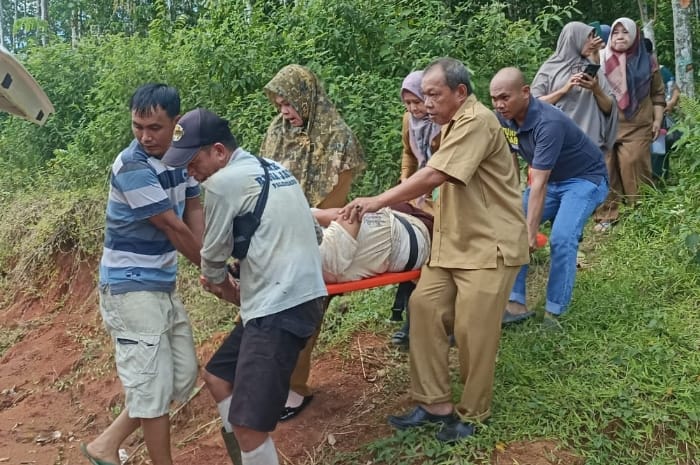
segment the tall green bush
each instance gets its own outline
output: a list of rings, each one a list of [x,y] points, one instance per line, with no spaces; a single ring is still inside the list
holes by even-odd
[[[180,88],[184,111],[197,106],[205,106],[229,118],[238,137],[247,148],[256,151],[275,110],[263,95],[262,86],[284,65],[295,62],[311,67],[320,77],[343,116],[355,130],[367,154],[367,168],[363,177],[356,182],[355,194],[373,194],[396,183],[401,147],[400,131],[402,108],[399,96],[400,81],[410,71],[424,66],[436,57],[449,55],[465,61],[474,73],[477,94],[486,101],[489,77],[501,66],[518,65],[531,75],[550,50],[541,45],[543,31],[562,17],[561,10],[541,14],[535,22],[507,19],[504,3],[494,3],[473,11],[451,9],[441,0],[393,0],[309,0],[301,3],[256,2],[252,11],[245,10],[245,2],[208,2],[194,26],[185,21],[168,21],[162,2],[157,2],[147,36],[104,35],[85,40],[76,49],[60,44],[29,50],[26,64],[54,102],[58,111],[42,129],[6,116],[0,131],[0,167],[14,174],[0,181],[0,194],[10,195],[15,189],[40,182],[62,189],[104,185],[111,161],[131,138],[126,100],[138,85],[151,81],[167,82]]]

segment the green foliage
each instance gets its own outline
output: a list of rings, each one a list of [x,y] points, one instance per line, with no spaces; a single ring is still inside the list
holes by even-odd
[[[480,10],[469,20],[465,28],[464,37],[460,42],[464,44],[460,51],[466,57],[473,74],[476,94],[482,98],[488,100],[488,88],[491,77],[500,69],[507,66],[518,66],[529,77],[533,77],[539,67],[552,50],[542,47],[542,35],[553,22],[561,23],[560,18],[546,12],[542,13],[535,24],[525,20],[510,21],[506,16],[503,4],[495,3]],[[567,14],[570,10],[564,10]]]
[[[93,47],[85,46],[76,50],[65,44],[56,44],[49,47],[40,47],[32,48],[27,55],[18,57],[43,88],[54,105],[57,112],[50,116],[46,124],[40,127],[18,118],[4,113],[0,114],[1,125],[0,134],[0,167],[4,172],[14,174],[0,179],[0,193],[5,193],[28,185],[38,180],[36,171],[51,159],[55,150],[66,147],[73,139],[84,123],[84,109],[87,105],[88,94],[94,82],[94,66],[97,50]]]
[[[181,89],[184,111],[196,106],[206,106],[230,119],[235,133],[245,146],[255,152],[275,111],[260,89],[285,64],[297,62],[311,67],[324,82],[330,96],[357,135],[367,154],[365,175],[357,180],[354,194],[374,194],[394,184],[398,178],[402,106],[399,97],[400,80],[410,71],[424,66],[437,56],[452,55],[465,61],[474,72],[477,92],[484,100],[489,78],[499,67],[516,64],[531,75],[550,50],[541,47],[543,27],[564,17],[572,9],[546,10],[533,22],[507,19],[504,4],[494,3],[474,11],[452,11],[439,0],[398,0],[389,4],[375,0],[316,0],[285,5],[258,3],[248,12],[245,2],[209,2],[194,26],[184,18],[172,22],[173,13],[163,0],[150,4],[148,37],[103,34],[82,41],[76,50],[62,44],[30,48],[25,62],[54,103],[57,111],[41,129],[8,116],[0,131],[1,167],[13,174],[0,181],[0,193],[7,196],[18,189],[39,183],[63,189],[67,187],[103,186],[112,159],[131,139],[126,101],[137,86],[149,81],[166,82]]]
[[[55,192],[50,186],[48,189],[40,188],[14,196],[12,200],[3,204],[3,220],[0,224],[0,277],[4,278],[4,286],[18,286],[26,290],[33,285],[41,285],[44,279],[52,274],[54,260],[61,254],[70,253],[79,258],[99,256],[103,236],[105,195],[102,189],[86,189]]]
[[[0,236],[0,289],[38,286],[51,270],[51,260],[65,251],[93,258],[100,255],[109,165],[131,138],[127,101],[136,86],[149,81],[167,82],[181,89],[184,110],[203,105],[227,117],[242,144],[255,152],[275,110],[260,90],[282,65],[295,62],[309,66],[322,78],[329,95],[362,143],[367,155],[365,174],[355,182],[353,195],[372,195],[394,184],[398,177],[402,107],[399,97],[400,80],[411,70],[423,67],[436,57],[448,55],[464,60],[472,71],[477,95],[486,102],[489,78],[502,66],[518,65],[531,78],[554,44],[561,24],[572,19],[609,21],[624,14],[635,18],[636,2],[581,2],[564,6],[545,1],[488,2],[341,0],[311,0],[303,2],[256,2],[252,11],[246,11],[244,2],[209,0],[200,8],[192,2],[108,2],[50,2],[63,37],[68,37],[72,5],[82,8],[101,30],[75,48],[57,42],[43,48],[30,44],[19,57],[56,105],[56,113],[40,128],[8,115],[0,115],[0,196],[4,205]],[[686,116],[679,126],[685,134],[673,166],[678,182],[661,193],[653,190],[597,250],[595,266],[579,275],[574,303],[560,333],[545,332],[535,320],[504,333],[500,351],[492,421],[474,438],[450,449],[438,444],[427,429],[394,435],[323,463],[354,463],[369,454],[375,463],[488,463],[495,444],[545,437],[554,439],[584,457],[589,464],[697,463],[700,423],[698,312],[700,263],[700,147],[700,103],[687,100],[681,105]],[[383,322],[390,308],[392,288],[352,294],[335,300],[327,315],[320,348],[341,348],[358,328],[387,333],[393,328]],[[230,328],[234,310],[200,290],[197,270],[184,264],[178,283],[192,316],[198,343]],[[394,392],[405,391],[408,375],[404,362],[391,369]],[[540,281],[546,267],[546,257],[538,253],[532,269]],[[671,28],[666,22],[657,31],[660,44],[668,44]],[[0,351],[23,336],[19,329],[0,341]],[[659,6],[660,19],[669,9]]]
[[[682,117],[676,126],[676,130],[681,132],[682,136],[677,145],[680,149],[679,154],[682,163],[694,174],[700,173],[700,159],[697,155],[700,151],[700,127],[696,124],[700,115],[700,102],[682,96],[680,108]]]

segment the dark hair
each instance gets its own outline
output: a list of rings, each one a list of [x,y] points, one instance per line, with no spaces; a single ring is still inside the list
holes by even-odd
[[[166,112],[169,117],[173,118],[180,114],[180,97],[178,91],[173,87],[158,83],[149,83],[139,87],[134,93],[129,101],[130,110],[140,115],[148,115],[159,106]]]
[[[426,73],[433,68],[439,66],[443,72],[446,84],[453,92],[461,84],[465,85],[469,94],[473,94],[473,89],[470,78],[470,74],[465,65],[460,61],[453,58],[445,57],[433,61],[425,70]]]
[[[651,40],[651,39],[645,37],[643,40],[644,45],[647,52],[648,53],[653,53],[654,48],[653,43]]]
[[[237,141],[234,135],[229,130],[228,133],[221,133],[219,142],[223,144],[226,148],[230,150],[235,151],[238,147]]]

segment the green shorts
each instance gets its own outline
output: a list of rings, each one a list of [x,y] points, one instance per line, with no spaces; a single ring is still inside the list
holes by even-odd
[[[130,418],[156,418],[167,414],[171,400],[185,401],[195,385],[198,369],[191,326],[186,312],[182,303],[175,293],[139,291],[113,295],[107,285],[100,288],[100,309],[104,324],[115,344],[115,357],[117,372],[125,391],[125,403]]]

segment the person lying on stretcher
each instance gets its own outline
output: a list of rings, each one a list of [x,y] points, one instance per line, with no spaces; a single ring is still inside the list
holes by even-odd
[[[389,272],[395,272],[419,269],[429,258],[432,231],[433,217],[407,203],[401,203],[363,216],[362,222],[349,223],[338,216],[339,208],[323,209],[312,209],[313,215],[323,229],[323,237],[320,245],[324,280],[327,284],[358,280]]]

